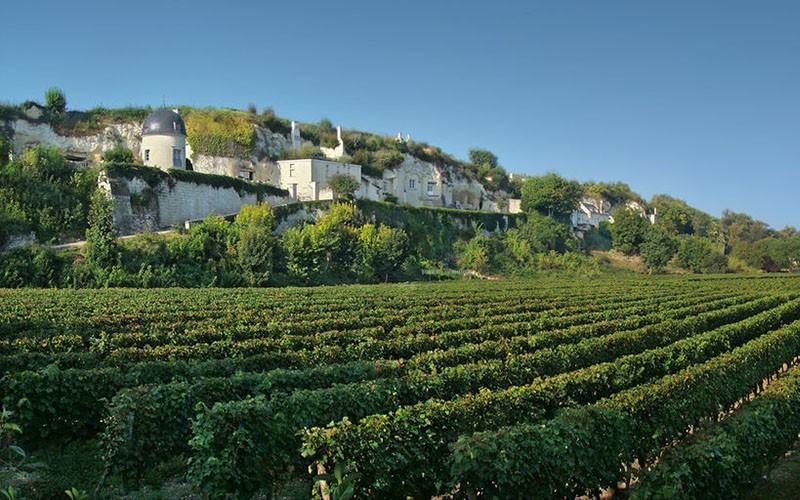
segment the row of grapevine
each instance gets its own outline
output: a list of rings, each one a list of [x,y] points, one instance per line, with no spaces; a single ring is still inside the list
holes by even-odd
[[[24,371],[8,375],[2,380],[6,403],[12,403],[24,397],[27,401],[19,410],[19,417],[31,431],[26,438],[34,443],[55,443],[93,436],[101,427],[102,405],[97,404],[98,398],[110,399],[121,389],[138,385],[167,383],[174,379],[193,380],[196,388],[207,377],[229,377],[243,366],[263,369],[281,364],[275,360],[284,352],[293,360],[305,350],[277,348],[273,342],[265,342],[268,347],[261,356],[257,353],[245,358],[223,358],[220,363],[204,362],[195,367],[186,362],[144,361],[128,366],[126,370],[111,367],[61,370],[54,366],[42,371]],[[476,344],[459,345],[469,339],[500,338],[481,343],[482,359],[500,358],[529,353],[559,344],[562,351],[565,345],[596,336],[615,332],[622,326],[652,325],[642,334],[651,336],[660,329],[652,326],[674,318],[704,314],[679,323],[684,328],[695,328],[707,317],[717,321],[753,312],[749,295],[681,307],[676,306],[692,303],[692,298],[666,302],[669,311],[642,317],[637,316],[596,324],[590,328],[582,325],[520,337],[502,337],[506,333],[517,332],[498,326],[499,333],[495,336],[495,328],[487,327],[478,332],[458,332],[438,336],[435,340],[406,339],[396,342],[389,339],[358,343],[358,330],[332,336],[341,348],[335,351],[324,341],[331,336],[327,333],[309,338],[326,349],[314,351],[325,354],[338,353],[350,355],[337,364],[326,364],[320,369],[300,369],[303,378],[313,381],[325,380],[329,384],[360,380],[359,373],[377,374],[373,364],[357,365],[362,360],[377,362],[384,367],[380,372],[384,377],[392,358],[408,357],[407,368],[420,370],[435,366],[439,369],[465,362],[468,357],[475,359]],[[256,377],[238,377],[239,384],[211,382],[229,390],[214,392],[198,387],[199,393],[214,394],[218,399],[213,401],[208,398],[182,399],[190,412],[196,402],[211,403],[224,400],[232,394],[251,395],[262,393]],[[583,348],[588,353],[596,345],[614,343],[614,338],[596,341]],[[755,302],[766,307],[776,304],[776,299],[769,297]],[[552,355],[552,351],[546,350],[537,355],[543,360]],[[314,384],[299,382],[297,388],[311,388]],[[529,332],[531,324],[524,324],[520,330]],[[437,350],[425,350],[429,345],[442,347]],[[260,379],[273,380],[273,374],[267,374]],[[631,312],[631,308],[622,308],[623,313]],[[317,365],[313,359],[305,365]],[[367,334],[367,341],[374,338]]]
[[[464,434],[510,425],[539,423],[565,404],[585,404],[646,383],[650,379],[675,372],[725,352],[742,341],[765,333],[789,320],[800,317],[800,302],[794,301],[786,306],[719,329],[663,347],[553,377],[539,379],[528,385],[501,391],[483,392],[473,396],[446,401],[432,401],[401,409],[387,415],[378,415],[364,419],[356,425],[346,421],[332,428],[323,428],[310,431],[304,445],[305,453],[319,462],[327,463],[345,460],[354,460],[364,482],[376,491],[401,491],[413,496],[425,496],[448,484],[448,446]],[[412,462],[402,459],[406,456],[418,457]],[[487,464],[479,460],[476,470]],[[501,462],[495,466],[501,468],[508,464]]]
[[[278,492],[284,481],[309,481],[308,466],[321,470],[341,463],[357,474],[360,497],[430,496],[449,493],[515,497],[533,485],[546,497],[596,490],[624,477],[635,459],[646,468],[687,429],[739,403],[744,379],[760,372],[767,378],[795,356],[792,333],[800,327],[800,300],[794,277],[733,277],[625,279],[469,282],[263,290],[0,290],[0,397],[24,429],[21,443],[29,449],[61,447],[70,442],[99,438],[107,474],[136,482],[165,459],[183,457],[188,480],[209,495]],[[696,399],[720,389],[670,433],[660,434],[649,414],[661,425],[692,397],[677,381],[707,365],[715,367],[734,354],[745,357],[753,370],[732,377],[731,388],[702,385],[702,377],[714,378],[716,371],[698,375]],[[565,442],[584,458],[574,464],[581,477],[565,479],[570,467],[556,460],[577,458],[546,447]],[[676,383],[632,403],[633,394],[674,378]],[[536,470],[518,471],[526,461]],[[604,444],[592,449],[585,440]],[[538,443],[522,442],[534,434]]]
[[[628,466],[636,460],[643,466],[656,458],[661,448],[686,434],[690,428],[714,418],[758,389],[763,380],[771,377],[800,354],[800,322],[795,322],[702,364],[692,366],[674,375],[618,393],[593,405],[562,414],[542,425],[520,425],[463,437],[452,445],[450,484],[461,484],[464,489],[514,497],[523,492],[537,492],[542,498],[569,497],[611,486],[626,477]],[[607,458],[598,462],[598,454]]]

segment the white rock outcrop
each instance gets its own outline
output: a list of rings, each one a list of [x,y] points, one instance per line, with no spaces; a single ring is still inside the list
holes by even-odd
[[[113,124],[106,126],[102,132],[85,136],[64,136],[57,134],[49,124],[33,122],[25,120],[15,120],[10,124],[13,131],[13,147],[16,155],[31,147],[38,145],[57,148],[63,151],[68,158],[76,160],[98,161],[104,151],[121,145],[131,149],[138,157],[141,141],[141,124],[128,123],[124,124]]]

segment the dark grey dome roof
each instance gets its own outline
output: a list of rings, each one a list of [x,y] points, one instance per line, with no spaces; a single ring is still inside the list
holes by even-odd
[[[185,123],[178,113],[172,110],[165,108],[160,108],[149,115],[145,120],[143,126],[142,135],[165,134],[170,134],[179,133],[186,136]]]

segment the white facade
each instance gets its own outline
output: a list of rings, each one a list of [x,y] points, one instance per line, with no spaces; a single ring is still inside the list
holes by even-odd
[[[595,199],[595,198],[584,197],[580,201],[578,205],[571,213],[571,220],[573,228],[588,228],[588,226],[599,227],[600,223],[604,221],[612,221],[613,219],[610,213],[611,205],[608,201]]]
[[[337,174],[347,174],[355,178],[361,186],[355,196],[362,197],[367,193],[360,192],[365,188],[362,179],[360,165],[344,163],[331,160],[315,159],[300,159],[296,160],[286,160],[278,161],[281,188],[288,190],[291,198],[296,201],[309,201],[333,199],[333,193],[328,184],[330,177]]]
[[[517,198],[508,198],[507,212],[513,214],[520,213],[522,212],[521,203],[522,200]]]
[[[186,164],[186,136],[178,133],[170,134],[151,134],[142,136],[141,155],[144,165],[159,168],[163,170],[167,170],[171,168],[177,168],[184,169]]]

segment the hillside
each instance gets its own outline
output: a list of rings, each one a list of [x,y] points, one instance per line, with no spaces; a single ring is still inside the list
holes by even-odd
[[[293,144],[292,121],[277,116],[268,108],[261,112],[226,109],[177,106],[185,121],[194,169],[207,173],[238,176],[245,172],[257,181],[275,183],[277,160],[293,158],[322,158],[329,157],[362,165],[364,175],[380,178],[385,170],[396,169],[408,161],[421,163],[439,171],[450,182],[491,199],[505,199],[508,191],[515,191],[504,169],[495,164],[478,164],[457,159],[434,146],[412,140],[391,138],[364,131],[343,129],[343,154],[332,156],[332,149],[338,147],[337,130],[327,119],[316,123],[297,123],[301,144]],[[0,135],[11,141],[14,151],[19,153],[36,144],[61,149],[70,161],[97,163],[104,152],[118,146],[127,147],[139,158],[141,139],[139,133],[142,121],[153,109],[148,107],[111,110],[103,108],[81,111],[68,110],[62,113],[55,113],[34,102],[27,102],[20,105],[0,105]]]
[[[434,146],[404,138],[334,127],[328,119],[315,123],[296,123],[278,116],[269,108],[241,110],[182,106],[177,109],[187,129],[186,169],[194,170],[154,176],[135,164],[126,170],[103,168],[115,206],[115,224],[124,231],[157,229],[204,217],[206,213],[234,214],[242,203],[253,203],[262,196],[243,197],[247,178],[259,184],[283,185],[278,161],[302,158],[323,158],[360,165],[363,185],[370,198],[429,207],[464,208],[494,212],[510,211],[510,197],[521,198],[521,209],[529,214],[526,224],[506,233],[488,234],[479,224],[450,241],[440,243],[434,257],[414,248],[416,262],[426,268],[454,265],[488,274],[525,275],[555,268],[581,274],[596,274],[597,263],[587,266],[586,251],[613,249],[642,263],[645,273],[660,272],[667,266],[699,272],[796,270],[800,265],[800,236],[793,227],[777,231],[745,214],[726,211],[720,220],[668,195],[656,195],[648,202],[623,182],[568,181],[553,173],[510,178],[491,151],[471,149],[470,161],[460,160]],[[93,186],[97,184],[100,164],[140,161],[142,120],[154,110],[148,107],[80,111],[57,109],[30,102],[0,106],[0,155],[1,164],[10,149],[15,159],[3,167],[0,191],[0,239],[4,245],[26,242],[62,242],[81,239],[88,225]],[[428,195],[402,200],[386,192],[386,184],[413,184],[417,178],[416,189]],[[198,200],[219,200],[226,188],[227,208],[208,211],[198,206]],[[397,221],[374,219],[374,223],[392,226]],[[269,203],[286,203],[285,193]],[[139,269],[126,269],[125,275],[139,273]],[[178,279],[185,286],[194,280]],[[285,258],[281,250],[275,259]],[[126,278],[121,282],[140,283]],[[206,257],[221,262],[219,256]]]

